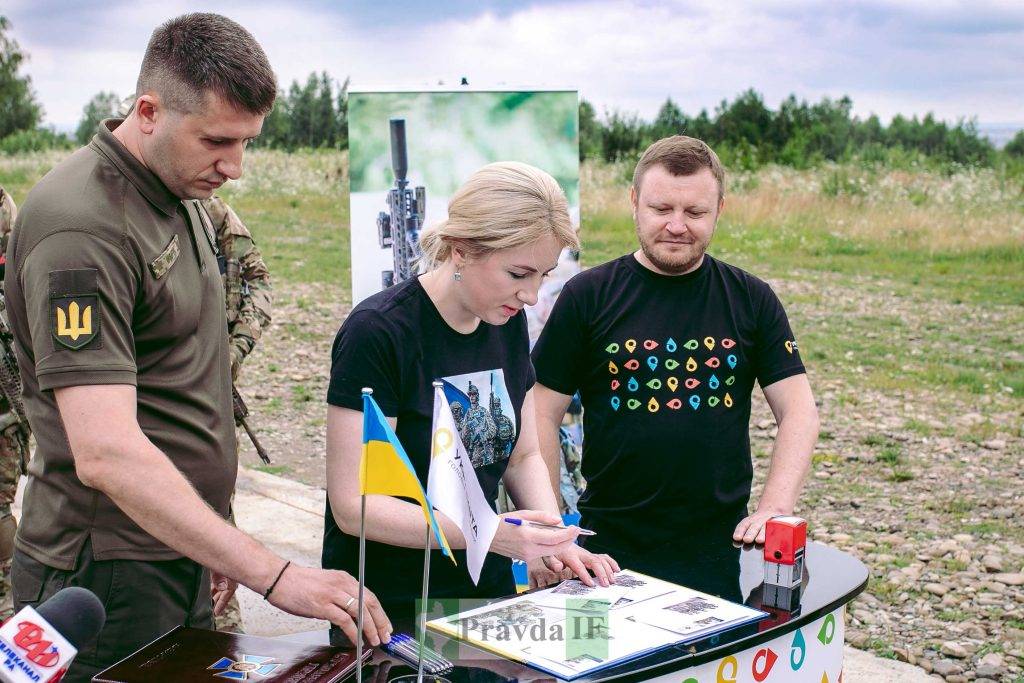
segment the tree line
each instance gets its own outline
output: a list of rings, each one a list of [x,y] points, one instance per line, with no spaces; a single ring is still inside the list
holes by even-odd
[[[652,122],[645,121],[636,115],[613,111],[598,117],[593,106],[585,100],[580,103],[580,159],[602,159],[610,162],[635,158],[653,141],[669,135],[684,134],[702,139],[714,148],[729,167],[753,168],[766,163],[776,163],[801,168],[826,160],[841,161],[854,157],[883,160],[892,158],[894,152],[917,153],[938,161],[972,165],[991,165],[999,156],[989,139],[980,135],[974,121],[965,119],[950,125],[929,113],[922,118],[896,115],[886,127],[875,114],[863,119],[852,114],[853,101],[848,97],[826,98],[813,105],[790,94],[775,110],[769,108],[756,90],[748,89],[730,101],[723,100],[710,115],[705,108],[695,115],[687,114],[669,97],[660,108]],[[1005,149],[1006,154],[1024,157],[1024,130]]]
[[[840,161],[851,158],[886,161],[903,154],[920,155],[939,162],[972,165],[993,165],[1001,156],[988,139],[980,135],[973,119],[950,124],[927,114],[922,118],[897,115],[885,126],[875,114],[863,119],[853,115],[851,98],[825,99],[813,104],[790,94],[776,110],[768,107],[758,92],[750,88],[730,101],[723,100],[710,114],[705,108],[695,115],[686,113],[669,97],[650,122],[633,113],[606,111],[600,117],[591,103],[581,100],[579,107],[580,160],[595,159],[610,162],[635,159],[654,140],[673,134],[685,134],[708,141],[728,167],[750,169],[770,162],[802,168],[824,161]],[[32,89],[30,77],[20,73],[27,56],[9,33],[10,21],[0,15],[0,152],[13,153],[86,144],[101,120],[116,115],[122,99],[112,92],[98,92],[83,108],[82,117],[73,136],[42,126],[43,110]],[[303,84],[294,80],[287,90],[280,90],[277,103],[266,119],[256,146],[275,149],[347,148],[347,79],[341,84],[325,72],[311,73]],[[1003,150],[1004,155],[1024,161],[1024,131],[1020,131]]]

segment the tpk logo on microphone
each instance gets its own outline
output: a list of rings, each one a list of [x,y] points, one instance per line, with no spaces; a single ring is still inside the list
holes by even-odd
[[[52,641],[44,639],[45,632],[43,628],[36,624],[29,621],[18,622],[18,630],[13,639],[14,644],[25,652],[25,657],[35,665],[48,668],[55,666],[60,661],[60,651]]]
[[[233,680],[250,680],[250,675],[268,676],[282,665],[278,663],[272,663],[275,658],[271,657],[249,655],[242,655],[241,659],[237,661],[227,657],[223,657],[207,668],[210,670],[220,670],[213,676]]]

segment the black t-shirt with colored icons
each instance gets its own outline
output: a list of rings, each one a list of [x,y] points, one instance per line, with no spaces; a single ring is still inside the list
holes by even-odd
[[[630,254],[579,274],[564,286],[532,355],[538,382],[568,396],[580,391],[584,410],[584,442],[581,468],[588,487],[580,503],[583,524],[599,532],[587,545],[628,558],[652,558],[647,568],[655,570],[659,561],[656,549],[712,534],[732,533],[732,526],[745,514],[752,481],[749,432],[752,390],[756,380],[763,387],[805,371],[786,315],[777,296],[764,281],[707,255],[696,270],[680,276],[662,276],[644,267]]]
[[[397,418],[396,432],[426,491],[429,466],[435,380],[445,380],[456,424],[486,498],[494,505],[499,483],[521,431],[523,402],[534,381],[525,316],[518,314],[499,327],[482,321],[473,333],[456,333],[443,319],[417,278],[413,278],[372,296],[356,306],[338,332],[332,351],[332,364],[327,400],[331,405],[362,411],[362,387],[374,388],[373,396],[385,415]],[[420,597],[424,549],[393,546],[368,540],[366,544],[366,580],[392,618],[413,615],[413,601]],[[514,593],[510,559],[492,553],[487,556],[478,586],[473,586],[466,567],[465,551],[455,550],[456,566],[438,550],[431,553],[430,594],[432,598],[492,598]],[[325,568],[345,570],[356,576],[358,566],[358,538],[343,533],[327,505],[322,563]]]

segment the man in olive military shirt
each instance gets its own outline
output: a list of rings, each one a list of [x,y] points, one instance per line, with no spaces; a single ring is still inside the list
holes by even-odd
[[[336,622],[354,639],[357,583],[346,573],[292,565],[225,521],[237,466],[224,300],[212,234],[198,204],[227,180],[240,177],[243,147],[258,134],[277,93],[275,79],[261,47],[243,27],[217,14],[190,14],[166,22],[153,33],[142,65],[134,110],[125,120],[105,120],[91,143],[54,168],[28,195],[13,233],[5,278],[9,314],[19,356],[26,410],[39,445],[30,466],[12,573],[16,607],[38,604],[66,585],[83,585],[102,599],[108,617],[96,644],[80,652],[64,681],[83,681],[177,625],[211,627],[210,593],[219,612],[241,582],[287,612]],[[391,627],[374,596],[368,600],[364,635],[372,646],[387,638]]]

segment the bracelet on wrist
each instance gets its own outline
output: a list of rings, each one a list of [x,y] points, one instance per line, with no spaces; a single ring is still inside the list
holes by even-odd
[[[285,564],[279,572],[274,580],[266,591],[263,595],[264,600],[267,600],[274,589],[280,580],[284,573],[287,568],[292,564],[290,560],[285,563]]]

